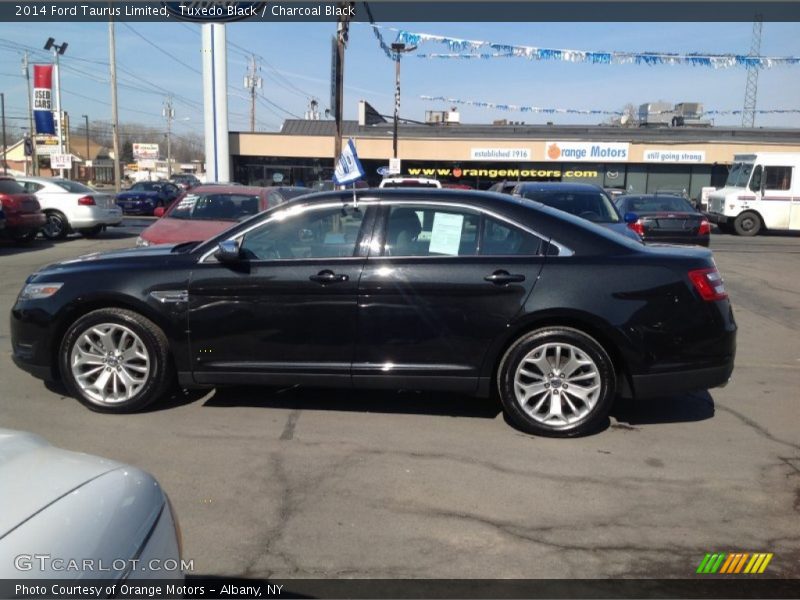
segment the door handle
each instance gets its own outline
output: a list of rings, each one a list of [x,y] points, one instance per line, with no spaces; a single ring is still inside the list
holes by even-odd
[[[498,270],[491,275],[484,277],[485,281],[498,285],[505,285],[509,283],[525,281],[525,276],[521,274],[510,274],[504,270]]]
[[[325,284],[344,282],[349,280],[349,276],[344,274],[337,274],[329,270],[323,270],[317,274],[309,277],[310,280],[324,285]]]

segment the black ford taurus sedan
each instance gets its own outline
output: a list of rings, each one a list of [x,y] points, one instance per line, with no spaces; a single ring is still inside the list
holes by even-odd
[[[13,354],[16,365],[42,379],[61,378],[73,395],[93,410],[115,412],[135,411],[166,395],[176,383],[184,388],[245,384],[335,386],[363,388],[448,390],[483,396],[498,393],[510,420],[529,433],[573,436],[596,429],[604,420],[617,394],[646,398],[723,385],[733,371],[736,327],[728,297],[709,250],[697,248],[649,247],[585,220],[535,202],[499,194],[443,190],[388,189],[325,193],[302,197],[256,216],[207,241],[107,252],[54,264],[30,276],[11,313]]]

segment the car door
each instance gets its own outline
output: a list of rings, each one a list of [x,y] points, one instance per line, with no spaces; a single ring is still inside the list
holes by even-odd
[[[353,365],[354,384],[369,387],[437,388],[468,392],[475,391],[488,348],[521,310],[534,286],[544,261],[542,239],[499,216],[461,205],[396,201],[385,204],[379,217],[371,253],[364,268],[359,289],[359,329]]]
[[[332,385],[349,384],[353,345],[356,332],[357,290],[367,251],[373,217],[367,218],[368,208],[350,209],[337,202],[313,208],[297,208],[276,212],[238,236],[242,260],[224,265],[210,255],[198,263],[189,286],[189,315],[190,347],[196,381],[206,383],[264,383],[281,385],[307,382]]]

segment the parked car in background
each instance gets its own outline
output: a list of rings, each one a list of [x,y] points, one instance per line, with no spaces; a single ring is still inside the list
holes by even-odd
[[[11,339],[15,364],[40,378],[61,377],[70,393],[92,410],[117,413],[138,410],[166,396],[175,380],[184,387],[236,384],[294,385],[450,391],[485,396],[498,392],[509,419],[528,432],[553,435],[578,435],[603,425],[616,393],[647,399],[723,385],[733,371],[736,331],[731,304],[708,248],[646,245],[559,210],[507,195],[451,190],[370,190],[307,195],[259,214],[202,243],[111,251],[52,265],[30,276],[11,312]]]
[[[173,175],[170,179],[170,183],[171,182],[185,191],[186,191],[201,184],[201,182],[195,175],[182,173]]]
[[[572,214],[602,226],[638,241],[640,237],[626,225],[613,203],[603,189],[595,185],[587,184],[556,182],[530,182],[518,184],[515,188],[513,194]]]
[[[405,188],[442,188],[442,184],[438,180],[424,177],[395,176],[385,178],[379,183],[379,188],[396,188],[400,187]]]
[[[697,210],[684,197],[668,195],[627,195],[617,198],[616,205],[630,229],[634,231],[646,242],[658,242],[709,246],[711,226],[707,218]]]
[[[442,188],[445,189],[471,190],[475,189],[471,186],[466,184],[456,183],[442,183]]]
[[[153,182],[138,182],[125,191],[116,195],[116,202],[125,214],[152,216],[156,208],[167,206],[183,192],[180,188],[172,183],[164,181],[155,181]]]
[[[6,224],[5,213],[4,213],[2,208],[2,204],[0,202],[0,230],[4,229]]]
[[[34,195],[25,192],[24,188],[12,177],[0,176],[0,204],[5,216],[5,227],[0,230],[0,236],[22,243],[28,242],[34,239],[41,228],[45,225],[46,219],[38,201]]]
[[[123,217],[122,210],[116,205],[113,195],[97,191],[81,183],[60,178],[36,177],[17,177],[17,182],[22,185],[26,192],[34,194],[39,202],[46,217],[46,223],[41,232],[44,237],[51,240],[62,239],[72,232],[77,232],[89,237],[97,235],[107,226],[115,226],[121,224]]]
[[[496,183],[489,187],[487,191],[499,193],[512,194],[516,186],[521,182],[515,181],[502,181]]]
[[[306,194],[311,190],[305,188],[287,187],[259,187],[208,185],[203,184],[191,190],[166,209],[156,209],[156,216],[162,217],[143,231],[137,242],[137,246],[148,246],[154,244],[171,244],[192,241],[203,241],[232,226],[236,222],[283,203],[292,198]]]
[[[33,434],[0,428],[0,579],[80,579],[109,580],[122,583],[126,580],[154,578],[180,580],[184,578],[181,568],[181,538],[176,518],[166,494],[151,475],[137,468],[95,456],[59,449]]]

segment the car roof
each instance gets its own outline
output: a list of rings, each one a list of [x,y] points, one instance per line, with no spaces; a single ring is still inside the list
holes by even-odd
[[[575,192],[603,191],[603,188],[594,184],[565,182],[526,182],[519,185],[520,192],[529,191],[552,191]]]

